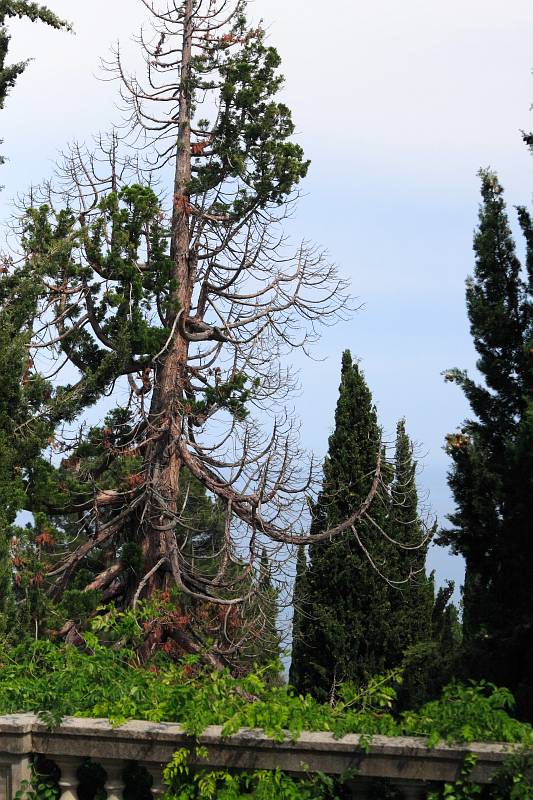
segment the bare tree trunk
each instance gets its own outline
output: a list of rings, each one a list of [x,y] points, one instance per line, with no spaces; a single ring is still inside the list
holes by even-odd
[[[179,130],[177,143],[171,233],[171,256],[174,261],[174,287],[170,297],[168,324],[173,330],[172,338],[156,373],[150,412],[150,429],[159,433],[147,450],[145,456],[145,471],[151,499],[144,522],[143,543],[145,570],[150,570],[163,558],[170,565],[175,564],[176,557],[175,528],[174,524],[179,494],[179,479],[182,462],[178,446],[182,430],[183,401],[187,383],[187,370],[188,342],[183,338],[174,322],[178,313],[189,316],[195,268],[191,260],[189,234],[189,183],[191,179],[191,94],[190,85],[193,25],[193,0],[186,0],[184,19],[179,101]],[[158,570],[153,574],[143,590],[143,596],[149,596],[158,589],[166,588],[169,576]]]

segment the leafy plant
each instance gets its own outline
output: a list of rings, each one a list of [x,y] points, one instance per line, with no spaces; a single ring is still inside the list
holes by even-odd
[[[404,733],[427,736],[430,746],[435,745],[442,737],[450,742],[494,741],[505,742],[533,742],[531,726],[513,719],[508,713],[514,706],[514,698],[509,690],[484,681],[477,683],[471,681],[466,685],[454,683],[447,686],[438,700],[427,703],[417,712],[405,712],[402,716]]]
[[[208,669],[197,656],[189,656],[177,662],[161,653],[145,666],[138,664],[134,641],[154,608],[144,603],[136,614],[117,612],[98,618],[93,631],[85,635],[84,649],[42,640],[3,648],[0,664],[0,713],[37,712],[51,726],[57,725],[63,716],[108,717],[116,726],[130,719],[179,722],[190,735],[197,736],[209,725],[221,725],[224,737],[243,727],[259,728],[275,740],[297,739],[303,730],[330,731],[338,738],[348,733],[360,733],[362,749],[370,743],[372,735],[425,735],[431,746],[442,740],[468,743],[474,740],[522,743],[527,748],[533,745],[533,727],[513,719],[508,713],[514,703],[510,692],[487,683],[447,686],[440,699],[425,705],[417,712],[394,713],[396,689],[402,679],[398,671],[374,678],[366,687],[340,686],[341,699],[335,706],[321,704],[309,695],[300,695],[287,685],[273,684],[270,678],[275,666],[262,668],[242,678],[235,678],[227,671]],[[277,771],[237,773],[201,768],[202,750],[177,752],[165,773],[172,800],[196,800],[252,798],[279,800],[333,800],[344,797],[343,782],[331,776],[308,775],[301,781]],[[519,757],[510,758],[496,777],[492,786],[481,789],[468,779],[475,760],[468,758],[459,781],[444,786],[440,794],[433,794],[432,800],[470,800],[477,797],[493,800],[523,800],[531,796],[531,784],[527,775],[532,763],[526,752]],[[30,800],[52,800],[53,784],[41,779],[29,786]]]
[[[468,754],[465,758],[460,777],[454,784],[446,783],[441,792],[429,792],[428,800],[464,800],[468,800],[481,796],[482,791],[482,787],[478,784],[471,783],[469,780],[471,773],[477,762],[477,757],[473,754]]]
[[[40,757],[34,757],[31,767],[30,779],[22,781],[21,785],[15,796],[15,800],[58,800],[60,795],[59,787],[54,775],[46,768],[51,764]]]

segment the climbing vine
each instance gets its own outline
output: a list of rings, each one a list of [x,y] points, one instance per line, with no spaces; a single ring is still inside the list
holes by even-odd
[[[280,666],[266,667],[238,679],[227,671],[208,669],[198,656],[188,656],[177,663],[160,651],[150,663],[140,665],[134,644],[153,611],[149,603],[141,603],[135,612],[115,612],[101,618],[85,636],[83,649],[47,641],[24,642],[14,647],[0,641],[0,714],[36,712],[52,727],[58,724],[63,716],[106,717],[118,726],[129,719],[179,722],[189,734],[197,738],[208,725],[221,725],[225,737],[242,728],[259,728],[275,740],[297,739],[303,730],[331,731],[337,738],[352,732],[362,735],[362,747],[369,744],[373,735],[426,735],[430,747],[442,740],[451,742],[498,741],[523,744],[524,752],[509,757],[489,787],[478,786],[469,780],[476,761],[469,755],[459,780],[428,795],[428,800],[470,800],[478,797],[493,800],[524,800],[533,796],[530,778],[532,763],[533,727],[510,717],[514,699],[508,691],[487,683],[453,684],[445,688],[442,697],[415,711],[394,713],[394,702],[402,674],[397,671],[373,679],[364,687],[344,686],[336,706],[325,705],[271,679]],[[169,800],[238,800],[242,798],[281,800],[342,800],[346,790],[341,779],[312,775],[297,779],[278,771],[233,772],[202,767],[202,748],[193,751],[179,750],[164,771]],[[39,776],[28,791],[28,800],[53,800],[51,782]]]

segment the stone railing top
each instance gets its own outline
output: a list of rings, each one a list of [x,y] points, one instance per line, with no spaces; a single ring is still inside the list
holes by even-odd
[[[471,780],[482,783],[489,781],[493,772],[509,753],[517,749],[516,745],[478,743],[455,745],[440,743],[431,749],[422,737],[394,737],[374,736],[367,747],[361,747],[361,736],[352,733],[339,740],[328,732],[303,732],[297,740],[274,741],[259,730],[243,729],[231,736],[222,738],[221,727],[214,726],[206,729],[199,737],[199,743],[207,749],[208,754],[202,765],[215,768],[226,767],[245,769],[281,769],[291,773],[300,773],[306,770],[340,774],[349,769],[356,769],[359,775],[368,777],[426,781],[452,781],[459,777],[465,755],[472,752],[478,759],[471,776]],[[38,753],[52,757],[65,755],[118,760],[133,760],[146,763],[161,764],[168,762],[176,749],[191,745],[194,739],[177,724],[131,721],[115,728],[105,719],[66,718],[59,727],[51,730],[34,714],[22,714],[0,717],[0,753],[16,755]]]

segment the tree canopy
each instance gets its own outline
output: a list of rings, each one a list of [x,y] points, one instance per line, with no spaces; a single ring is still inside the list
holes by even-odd
[[[339,685],[346,681],[361,684],[371,676],[401,665],[406,647],[430,635],[432,593],[425,574],[426,534],[419,514],[412,449],[403,421],[398,425],[394,466],[388,464],[381,475],[372,514],[364,516],[353,537],[310,546],[308,566],[300,557],[296,578],[294,638],[290,680],[299,690],[311,692],[321,700],[335,698]],[[348,350],[342,356],[341,380],[333,430],[325,463],[322,488],[314,508],[311,535],[349,517],[364,501],[375,474],[377,461],[382,457],[382,435],[372,397],[361,371]]]
[[[321,250],[305,243],[291,250],[282,228],[309,164],[295,139],[290,110],[277,97],[282,84],[279,55],[266,41],[264,30],[247,24],[245,2],[223,3],[185,1],[167,8],[145,3],[153,31],[142,38],[147,80],[130,75],[118,49],[110,68],[119,80],[127,110],[127,129],[100,136],[94,152],[77,145],[67,154],[58,179],[31,192],[21,223],[19,257],[7,261],[0,279],[1,313],[11,320],[18,349],[5,364],[17,399],[9,436],[13,452],[6,469],[18,477],[21,492],[5,526],[15,537],[16,597],[28,610],[36,630],[49,630],[54,614],[60,634],[76,642],[82,619],[100,603],[129,607],[146,597],[173,595],[188,612],[178,638],[181,646],[198,647],[195,638],[203,628],[215,657],[230,658],[242,651],[241,626],[260,620],[272,639],[271,612],[257,613],[257,594],[271,610],[274,596],[261,564],[267,559],[273,579],[287,557],[286,546],[310,541],[305,531],[306,512],[316,484],[315,469],[303,454],[285,401],[295,384],[281,360],[293,348],[308,348],[322,325],[334,322],[349,308],[345,282]],[[383,467],[379,455],[360,506],[313,532],[312,543],[352,534],[355,524],[372,510]],[[13,527],[13,512],[23,509],[32,515],[26,527]],[[264,428],[265,413],[274,420],[271,430]],[[197,519],[194,498],[205,511]]]
[[[526,263],[524,268],[517,255],[500,183],[494,172],[482,171],[481,176],[482,201],[474,244],[476,260],[474,275],[467,280],[466,299],[473,340],[479,356],[476,364],[484,382],[477,382],[460,369],[451,370],[444,375],[463,389],[475,417],[466,421],[460,431],[447,436],[447,448],[453,462],[449,477],[457,509],[450,519],[454,527],[440,537],[465,557],[464,626],[466,645],[466,668],[474,674],[505,683],[516,692],[522,713],[532,714],[533,641],[531,623],[533,612],[530,577],[533,572],[533,550],[530,513],[533,484],[532,440],[533,360],[533,241],[531,217],[525,208],[518,208],[518,219],[526,241]]]

